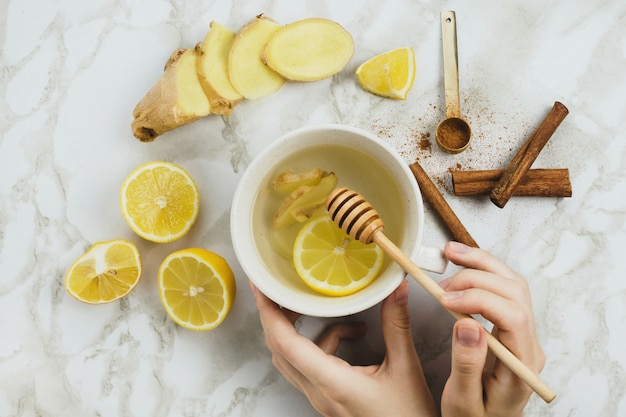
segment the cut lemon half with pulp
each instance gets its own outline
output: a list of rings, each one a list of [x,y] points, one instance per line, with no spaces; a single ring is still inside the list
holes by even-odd
[[[91,304],[99,304],[114,301],[126,295],[136,286],[140,279],[142,270],[139,253],[135,245],[130,241],[119,239],[110,241],[96,243],[82,255],[70,266],[65,275],[64,286],[67,292],[75,298],[83,302]]]
[[[359,83],[363,89],[369,92],[381,96],[401,100],[405,100],[414,83],[415,73],[415,61],[413,49],[410,47],[405,47],[386,52],[375,57],[365,62],[358,67],[355,74]]]
[[[383,252],[374,242],[367,245],[351,238],[335,225],[326,213],[312,218],[303,225],[296,238],[293,251],[293,261],[297,273],[308,286],[317,291],[327,295],[338,296],[349,295],[369,285],[379,274],[383,265]]]
[[[233,273],[226,260],[214,253],[200,248],[192,248],[178,251],[171,254],[162,262],[158,272],[158,283],[160,298],[167,313],[173,321],[185,328],[198,331],[210,330],[220,325],[230,311],[236,295],[236,286]]]
[[[186,170],[172,163],[161,161],[154,161],[142,165],[135,169],[126,179],[121,187],[120,196],[121,210],[124,218],[132,230],[142,238],[155,242],[170,242],[184,236],[190,229],[196,220],[199,212],[199,194],[197,186]]]

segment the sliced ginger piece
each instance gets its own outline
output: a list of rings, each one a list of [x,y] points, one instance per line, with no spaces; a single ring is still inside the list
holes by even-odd
[[[228,115],[234,106],[242,100],[243,96],[235,89],[230,81],[228,70],[228,65],[229,53],[235,34],[233,31],[215,22],[211,22],[209,30],[201,46],[196,46],[196,53],[198,54],[197,69],[199,80],[209,100],[212,114],[221,114]]]
[[[304,207],[296,209],[292,212],[292,216],[294,217],[297,222],[302,223],[319,214],[323,214],[326,209],[323,204],[314,206]]]
[[[325,200],[332,190],[336,187],[338,180],[334,173],[331,173],[325,177],[316,186],[309,186],[305,185],[301,186],[286,197],[282,202],[276,213],[273,223],[273,227],[277,229],[287,227],[296,222],[308,220],[309,216],[324,204]]]
[[[188,124],[210,114],[210,103],[200,84],[196,71],[197,63],[197,55],[193,49],[178,49],[169,58],[162,75],[156,83],[140,101],[136,106],[133,112],[134,119],[131,125],[134,136],[143,141],[152,141],[160,135],[177,127]]]
[[[245,98],[251,100],[261,98],[269,95],[281,88],[285,81],[283,77],[267,66],[261,59],[264,47],[270,36],[282,26],[268,17],[259,15],[242,27],[235,36],[229,52],[228,68],[230,80],[235,89]]]
[[[351,59],[354,51],[354,43],[350,34],[339,24],[330,20],[321,18],[310,18],[294,22],[279,29],[272,34],[265,47],[263,57],[268,66],[287,79],[295,81],[315,81],[330,77],[341,71]]]
[[[272,182],[272,185],[275,190],[282,194],[290,194],[298,188],[304,185],[311,186],[319,184],[323,177],[324,177],[330,174],[318,168],[313,169],[305,172],[295,173],[291,170],[278,174]]]

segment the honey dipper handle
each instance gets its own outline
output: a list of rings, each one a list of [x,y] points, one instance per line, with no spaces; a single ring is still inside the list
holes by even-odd
[[[509,350],[497,339],[490,333],[485,330],[484,333],[489,348],[495,356],[511,370],[516,375],[534,390],[545,402],[550,403],[557,395],[532,371],[524,364]],[[410,275],[432,296],[441,304],[441,297],[445,292],[442,288],[409,258],[391,241],[386,237],[382,231],[378,230],[373,233],[373,241],[389,256],[396,262]],[[456,319],[467,318],[472,316],[448,310]]]

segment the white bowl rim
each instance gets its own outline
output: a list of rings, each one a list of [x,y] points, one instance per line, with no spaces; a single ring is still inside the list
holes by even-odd
[[[379,292],[369,296],[365,301],[358,302],[357,295],[342,297],[332,297],[324,296],[324,305],[312,306],[296,294],[274,285],[268,285],[267,281],[273,279],[259,256],[248,256],[252,254],[258,254],[254,240],[251,223],[252,211],[263,175],[258,175],[259,166],[264,164],[269,155],[288,142],[304,134],[319,132],[341,131],[368,138],[395,160],[407,179],[413,195],[418,212],[416,216],[416,232],[412,249],[407,255],[412,259],[416,258],[421,243],[424,219],[423,212],[423,204],[417,181],[411,180],[413,176],[408,165],[400,156],[395,149],[372,133],[362,129],[342,124],[323,124],[302,127],[288,132],[273,141],[254,158],[245,170],[237,185],[232,201],[230,217],[231,238],[235,254],[245,274],[263,294],[281,306],[304,315],[323,317],[339,317],[354,314],[376,305],[392,292],[401,282],[404,275],[399,266],[395,264],[388,266],[397,270],[392,281]],[[352,296],[357,302],[348,302]],[[253,186],[247,186],[252,181]]]

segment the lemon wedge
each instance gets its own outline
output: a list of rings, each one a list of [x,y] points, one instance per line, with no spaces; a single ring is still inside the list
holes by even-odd
[[[384,97],[400,100],[405,100],[414,83],[415,75],[415,61],[413,49],[410,47],[405,47],[386,52],[374,57],[360,65],[355,72],[358,81],[362,88],[371,93]]]

